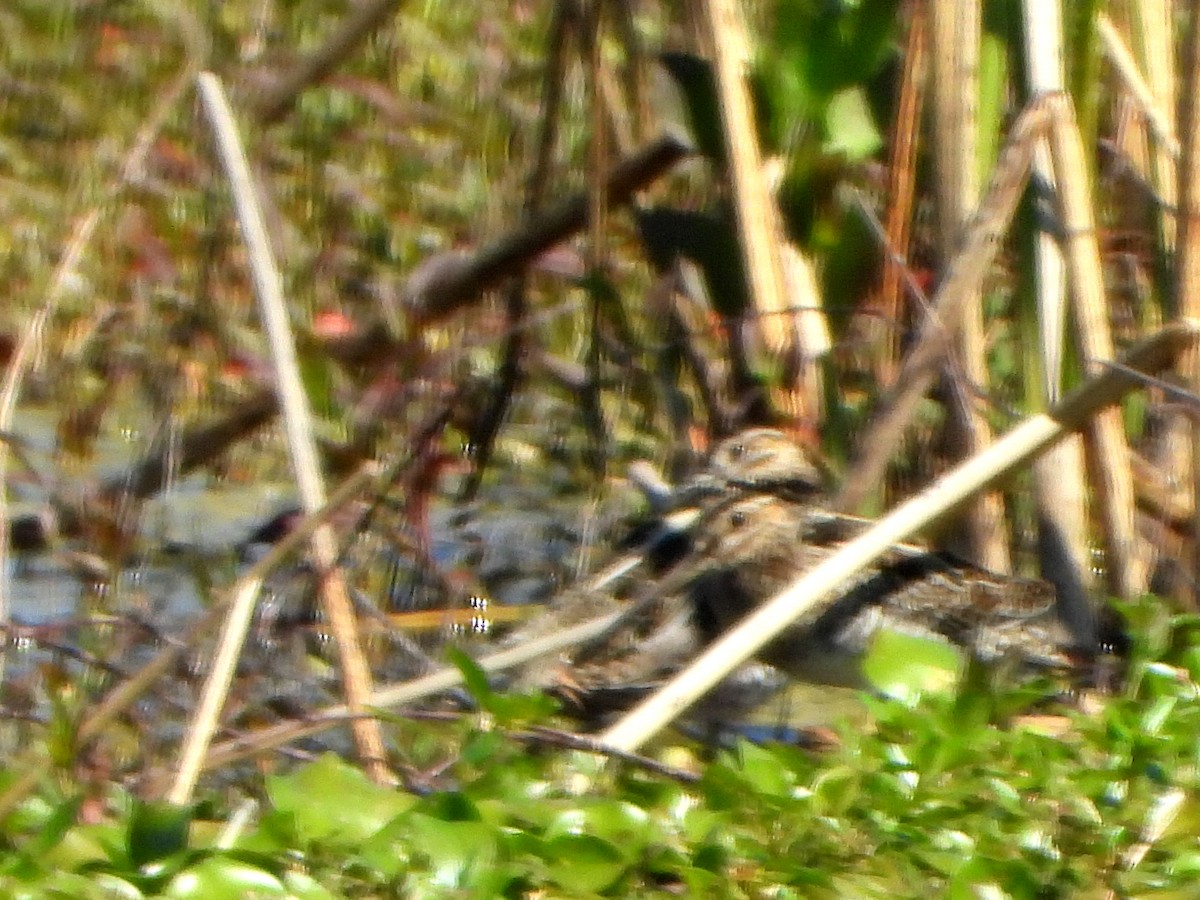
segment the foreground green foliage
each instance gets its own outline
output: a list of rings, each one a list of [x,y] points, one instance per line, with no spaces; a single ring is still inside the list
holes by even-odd
[[[841,727],[839,748],[821,753],[741,743],[704,765],[680,746],[659,748],[667,758],[699,769],[699,780],[688,784],[623,763],[600,768],[595,758],[550,748],[533,752],[510,732],[545,706],[517,698],[483,697],[488,715],[441,726],[396,722],[412,770],[429,772],[423,795],[373,786],[354,768],[332,755],[266,781],[263,806],[235,816],[203,805],[189,814],[112,794],[99,824],[79,824],[83,789],[64,786],[27,803],[9,822],[0,883],[8,896],[241,896],[522,896],[534,891],[561,897],[646,895],[846,897],[905,896],[1065,896],[1188,896],[1200,864],[1196,803],[1199,657],[1187,647],[1200,619],[1170,617],[1149,601],[1130,611],[1143,640],[1125,690],[1093,712],[1062,711],[1046,686],[996,689],[995,678],[972,672],[956,695],[931,696],[914,705],[870,700],[873,728]]]

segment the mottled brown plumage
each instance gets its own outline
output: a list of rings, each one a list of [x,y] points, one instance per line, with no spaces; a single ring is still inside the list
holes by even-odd
[[[793,502],[814,502],[822,495],[822,477],[802,448],[777,429],[755,428],[742,431],[718,443],[711,452],[704,468],[677,489],[671,508],[677,511],[690,509],[698,514],[735,496],[766,494]],[[691,548],[690,532],[675,529],[660,529],[648,552],[649,565],[655,574],[662,575],[687,556]]]
[[[760,658],[799,678],[824,683],[861,685],[860,661],[881,628],[948,639],[986,662],[1009,659],[1033,666],[1069,666],[1074,648],[1070,634],[1054,614],[1055,598],[1052,586],[1037,580],[1000,577],[940,554],[899,547],[846,586],[837,599],[804,616],[762,651]],[[814,511],[765,494],[732,498],[711,511],[696,538],[697,571],[689,586],[698,628],[707,640],[720,634],[833,552],[836,547],[809,543]]]
[[[535,662],[514,675],[512,686],[522,689],[541,688],[559,692],[573,700],[584,701],[589,693],[614,693],[617,688],[649,687],[678,669],[702,648],[702,637],[696,628],[684,586],[697,570],[689,532],[683,529],[660,529],[659,538],[647,550],[653,577],[640,583],[635,594],[640,600],[621,600],[609,589],[580,588],[567,592],[505,640],[508,647],[622,608],[627,614],[620,624],[601,638],[554,659]],[[703,523],[707,510],[732,496],[772,495],[794,500],[818,496],[821,488],[821,476],[799,447],[779,431],[761,428],[744,431],[717,444],[703,471],[680,487],[672,508],[677,512],[691,508]],[[683,559],[682,571],[675,569]]]
[[[704,470],[681,488],[679,506],[690,505],[699,517],[690,534],[681,534],[676,557],[657,567],[660,577],[642,582],[634,600],[620,600],[608,591],[582,590],[568,593],[509,640],[510,645],[613,610],[624,610],[624,617],[602,637],[557,658],[533,664],[517,675],[514,685],[549,689],[589,710],[598,697],[617,705],[634,700],[688,663],[705,645],[822,560],[869,523],[822,511],[820,475],[801,449],[776,430],[754,428],[719,443]],[[835,599],[801,618],[760,653],[760,659],[798,678],[819,683],[864,686],[861,663],[875,635],[883,628],[950,640],[985,662],[1009,659],[1031,667],[1069,666],[1077,649],[1056,614],[1053,587],[1038,580],[999,577],[947,556],[911,547],[896,547],[877,564],[854,578]]]
[[[755,428],[743,431],[720,442],[713,450],[704,469],[696,476],[682,486],[679,492],[680,502],[701,505],[707,501],[727,499],[733,492],[763,493],[798,502],[814,500],[823,490],[821,475],[802,448],[780,431],[767,428]]]

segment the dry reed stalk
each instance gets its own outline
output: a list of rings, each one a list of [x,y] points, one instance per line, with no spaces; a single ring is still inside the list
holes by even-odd
[[[899,367],[900,335],[904,320],[904,268],[910,249],[911,225],[916,194],[916,162],[926,81],[928,30],[925,3],[917,1],[909,4],[910,9],[903,69],[888,161],[888,203],[884,225],[886,238],[883,268],[879,299],[882,321],[887,336],[877,369],[878,383],[884,387],[891,387]]]
[[[770,192],[757,139],[758,132],[746,79],[751,52],[737,0],[711,0],[703,5],[704,21],[712,51],[740,244],[745,264],[749,292],[768,353],[786,361],[796,360],[800,351],[796,309],[818,309],[821,304],[814,293],[789,296],[789,290],[815,290],[815,278],[786,278],[784,266],[782,222]],[[799,389],[805,386],[804,381],[786,387],[782,401],[791,417],[818,409],[819,385],[810,382],[803,394]]]
[[[939,242],[942,259],[951,259],[963,245],[963,233],[979,201],[978,112],[981,11],[975,0],[952,0],[930,4],[931,96],[933,108],[934,148],[938,174],[934,182],[938,208]],[[989,382],[980,285],[963,299],[962,319],[957,338],[959,361],[969,383],[950,406],[955,448],[962,458],[972,456],[987,447],[992,439],[990,427],[972,393],[987,393]],[[999,494],[981,495],[963,512],[966,527],[962,546],[954,548],[981,566],[1000,573],[1011,571],[1011,562],[1007,544],[1003,498]]]
[[[282,288],[250,170],[224,90],[215,74],[204,72],[197,79],[203,106],[212,128],[218,153],[228,178],[260,308],[269,341],[288,443],[303,507],[310,515],[326,505],[326,494],[319,468],[310,412],[303,387]],[[228,692],[254,606],[257,590],[247,590],[227,617],[218,653],[183,747],[176,780],[167,799],[181,805],[190,798]],[[355,713],[364,712],[372,689],[370,671],[359,645],[354,612],[337,560],[336,536],[329,524],[321,524],[312,536],[312,556],[319,575],[322,599],[339,652],[347,703]],[[380,724],[375,719],[358,717],[351,726],[359,753],[371,777],[380,783],[391,781]]]
[[[1050,97],[1052,114],[1050,140],[1062,226],[1065,234],[1064,249],[1070,280],[1078,342],[1089,373],[1096,373],[1100,362],[1114,357],[1097,235],[1092,210],[1087,161],[1071,103],[1064,94],[1055,94]],[[1110,589],[1121,597],[1133,597],[1146,589],[1146,572],[1134,529],[1134,494],[1128,447],[1119,408],[1103,412],[1091,422],[1086,433],[1089,453],[1089,470],[1101,520]]]
[[[1155,191],[1160,201],[1158,220],[1161,245],[1165,252],[1174,252],[1177,226],[1174,210],[1177,200],[1178,175],[1176,162],[1178,151],[1176,114],[1178,101],[1175,79],[1175,37],[1173,25],[1173,4],[1168,0],[1138,0],[1130,6],[1139,20],[1138,37],[1148,85],[1152,95],[1155,110],[1160,111],[1165,121],[1165,136],[1152,148]]]
[[[1087,589],[1090,572],[1087,524],[1084,449],[1082,439],[1076,434],[1056,445],[1034,463],[1033,470],[1041,568],[1044,576],[1056,586],[1059,614],[1078,638],[1084,641],[1095,635],[1095,608]],[[1033,245],[1035,268],[1034,286],[1039,327],[1042,380],[1042,409],[1059,401],[1062,390],[1063,361],[1066,348],[1066,269],[1057,238],[1044,228],[1038,228]],[[1024,0],[1023,13],[1026,61],[1032,95],[1065,89],[1062,17],[1059,3]],[[1035,172],[1046,185],[1054,185],[1048,143],[1039,141],[1033,162]]]
[[[1173,116],[1162,102],[1140,70],[1127,44],[1107,14],[1101,12],[1097,17],[1097,28],[1105,54],[1124,86],[1128,90],[1157,140],[1165,150],[1170,158],[1179,155],[1179,144],[1173,122]],[[1172,162],[1171,175],[1175,171]]]
[[[1176,270],[1176,311],[1182,321],[1191,322],[1200,320],[1200,0],[1194,0],[1187,4],[1190,15],[1184,46],[1181,91],[1183,102],[1180,120],[1180,133],[1182,140],[1178,190],[1179,201]],[[1190,562],[1184,569],[1193,573],[1200,572],[1200,421],[1192,420],[1190,429],[1191,446],[1190,484],[1193,496]],[[1179,372],[1186,386],[1193,394],[1200,393],[1200,350],[1194,349],[1180,361]],[[1191,596],[1192,605],[1200,604],[1200,598]]]
[[[1146,98],[1139,101],[1140,110],[1156,139],[1151,152],[1152,185],[1159,200],[1158,217],[1159,242],[1167,254],[1175,251],[1176,228],[1175,211],[1178,183],[1177,160],[1180,150],[1177,133],[1176,113],[1178,101],[1175,82],[1175,21],[1170,0],[1137,0],[1129,3],[1129,14],[1133,19],[1135,43],[1146,75]],[[1097,19],[1100,36],[1104,37],[1105,21],[1104,12]],[[1126,82],[1131,93],[1138,96],[1134,83]]]
[[[1031,416],[976,457],[967,460],[925,490],[899,506],[863,534],[847,542],[840,549],[760,607],[702,653],[691,665],[601,735],[599,740],[621,751],[633,752],[803,614],[830,603],[840,585],[887,552],[896,543],[944,518],[963,502],[1035,456],[1142,383],[1125,370],[1109,368],[1071,393],[1047,414]],[[1194,345],[1200,330],[1180,322],[1139,343],[1123,357],[1124,365],[1135,370],[1154,370],[1169,364],[1184,347]]]

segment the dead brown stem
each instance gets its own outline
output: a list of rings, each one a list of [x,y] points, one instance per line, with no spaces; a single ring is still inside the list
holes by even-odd
[[[1050,118],[1048,101],[1043,97],[1029,105],[1015,121],[1007,146],[998,161],[989,189],[969,230],[961,252],[952,260],[946,277],[934,297],[932,313],[923,322],[917,342],[904,361],[894,387],[881,401],[880,409],[858,442],[857,457],[834,505],[837,510],[853,512],[880,481],[893,452],[908,425],[918,402],[932,385],[952,345],[953,337],[967,300],[978,287],[997,253],[1029,173],[1036,141],[1047,129]]]
[[[305,89],[320,82],[347,57],[400,6],[402,0],[366,0],[362,4],[353,9],[334,31],[327,42],[280,76],[270,87],[249,98],[250,111],[264,124],[273,123],[289,112],[300,93]]]

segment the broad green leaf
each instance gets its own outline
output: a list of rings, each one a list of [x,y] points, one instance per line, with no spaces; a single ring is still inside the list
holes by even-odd
[[[824,151],[831,154],[843,154],[850,160],[866,159],[883,148],[883,139],[875,125],[863,91],[859,88],[848,88],[837,93],[830,100],[825,113],[825,134]]]
[[[128,839],[128,855],[132,864],[139,867],[151,862],[160,860],[187,848],[188,830],[192,815],[191,808],[160,802],[148,803],[138,802],[134,807],[129,826]]]
[[[548,842],[547,849],[550,858],[550,876],[559,886],[573,893],[593,893],[607,890],[617,882],[627,870],[627,863],[623,854],[611,843],[589,835],[564,834]]]
[[[577,835],[589,835],[607,841],[629,859],[641,853],[654,830],[647,812],[633,804],[612,800],[600,800],[563,812],[549,825],[544,836],[549,841],[566,834]]]
[[[483,823],[462,821],[443,821],[418,812],[404,818],[411,828],[409,839],[414,849],[430,861],[434,883],[441,887],[448,888],[468,887],[476,876],[489,870],[495,863],[497,857],[496,832],[492,827]]]
[[[736,759],[733,767],[748,786],[763,795],[779,797],[790,795],[795,784],[795,775],[781,763],[780,758],[772,749],[741,741],[734,752]]]
[[[282,880],[287,892],[288,897],[298,900],[334,900],[337,896],[319,883],[316,879],[307,873],[295,871],[288,871],[284,875]]]
[[[956,649],[944,641],[906,634],[884,629],[875,639],[864,662],[864,674],[881,692],[912,702],[923,693],[952,690],[962,668],[962,657]]]
[[[269,872],[238,860],[220,856],[213,856],[177,874],[164,891],[165,896],[179,898],[219,898],[288,896],[288,890],[276,876]]]
[[[465,686],[472,696],[484,708],[494,695],[488,676],[468,654],[458,647],[450,647],[447,651],[447,660],[462,673]]]
[[[294,815],[296,834],[301,841],[328,841],[335,845],[354,846],[365,840],[398,815],[412,807],[418,801],[410,795],[371,783],[362,772],[332,754],[325,754],[320,759],[291,775],[268,778],[267,791],[276,809]]]

